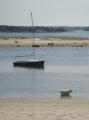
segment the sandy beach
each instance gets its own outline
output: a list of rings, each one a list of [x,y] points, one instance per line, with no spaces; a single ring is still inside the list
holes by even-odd
[[[89,120],[89,100],[72,100],[56,99],[0,99],[0,120]]]
[[[47,37],[43,38],[35,38],[35,45],[37,45],[37,47],[50,47],[57,46],[55,47],[63,46],[67,46],[80,47],[89,46],[89,39],[75,38],[68,38],[66,37],[62,38],[56,37],[52,37],[48,38]],[[5,37],[7,38],[0,38],[0,46],[7,47],[7,46],[12,47],[31,47],[33,43],[33,42],[32,38],[9,38]]]

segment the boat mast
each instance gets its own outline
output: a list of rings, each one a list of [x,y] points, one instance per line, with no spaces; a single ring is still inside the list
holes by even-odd
[[[32,13],[31,11],[31,18],[32,26],[33,38],[33,47],[34,49],[33,54],[34,59],[35,57],[35,48],[34,35],[34,26]]]

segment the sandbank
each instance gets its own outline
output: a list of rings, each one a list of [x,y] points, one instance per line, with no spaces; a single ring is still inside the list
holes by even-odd
[[[60,47],[64,46],[68,47],[67,46],[73,47],[71,46],[76,47],[82,47],[89,46],[89,39],[79,38],[75,38],[69,37],[71,38],[65,37],[45,37],[41,38],[35,38],[35,45],[37,45],[37,47],[53,47],[54,46],[58,47],[62,46]],[[20,38],[22,37],[17,38],[13,37],[13,38],[6,37],[4,38],[0,38],[0,46],[3,47],[32,47],[33,43],[33,39],[31,38]]]

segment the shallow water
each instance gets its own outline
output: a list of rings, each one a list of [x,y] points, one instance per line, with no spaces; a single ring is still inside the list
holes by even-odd
[[[38,33],[38,32],[34,34],[36,38],[37,36],[38,38],[41,37],[76,37],[85,38],[89,38],[89,31],[79,30],[73,30],[75,31],[61,32],[55,32],[54,33],[52,32],[53,33],[49,32],[41,33],[43,32]],[[0,37],[32,37],[33,35],[33,33],[32,33],[26,32],[28,33],[24,32],[22,33],[20,32],[0,32]]]
[[[58,47],[40,48],[36,48],[36,57],[39,58],[44,59],[45,61],[45,68],[43,69],[36,69],[13,67],[13,61],[26,59],[30,59],[33,57],[29,55],[31,55],[33,51],[32,48],[22,47],[18,47],[20,48],[0,48],[0,98],[59,98],[60,96],[59,90],[67,89],[71,88],[73,90],[72,97],[75,98],[89,98],[89,48],[87,47]]]

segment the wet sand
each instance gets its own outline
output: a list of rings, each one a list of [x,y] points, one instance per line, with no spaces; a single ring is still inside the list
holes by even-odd
[[[64,99],[66,100],[62,99],[0,99],[0,120],[89,120],[89,100],[70,100]]]
[[[62,38],[56,37],[52,37],[48,38],[46,37],[44,38],[35,38],[35,45],[37,45],[37,47],[50,47],[57,46],[55,47],[64,46],[72,46],[77,47],[77,46],[81,47],[85,46],[89,46],[89,39],[75,38],[66,38],[68,37]],[[33,43],[33,42],[32,38],[9,38],[5,37],[7,38],[0,38],[0,46],[7,47],[7,46],[12,47],[31,47]]]

